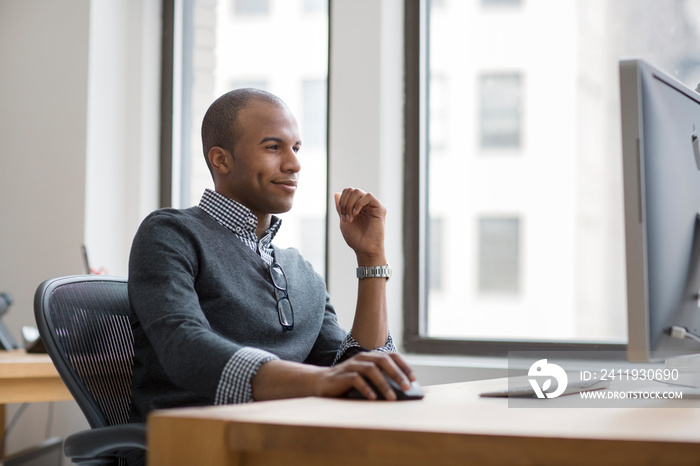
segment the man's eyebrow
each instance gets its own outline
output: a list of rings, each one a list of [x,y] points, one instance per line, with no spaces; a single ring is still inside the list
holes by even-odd
[[[284,143],[284,139],[277,137],[266,137],[258,144],[263,144],[270,141],[280,143]],[[300,145],[302,144],[301,140],[297,140],[299,141],[296,141],[295,145]]]

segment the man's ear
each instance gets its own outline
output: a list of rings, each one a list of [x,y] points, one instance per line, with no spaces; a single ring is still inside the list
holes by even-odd
[[[229,151],[218,146],[213,146],[208,153],[208,159],[212,168],[215,173],[224,174],[228,174],[233,168],[232,164],[233,160],[230,152]]]

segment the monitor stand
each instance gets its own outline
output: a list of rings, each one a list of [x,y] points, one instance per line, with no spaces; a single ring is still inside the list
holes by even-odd
[[[665,368],[678,371],[678,379],[674,383],[691,387],[700,388],[700,353],[692,354],[693,353],[670,357],[665,359]],[[700,315],[700,290],[698,284],[700,277],[700,214],[696,214],[696,219],[693,237],[693,241],[691,253],[691,258],[688,269],[686,288],[685,292],[687,296],[694,296],[697,308],[694,310]],[[700,346],[700,336],[696,335],[683,326],[669,329],[672,337],[683,339],[687,338],[697,341]],[[696,322],[700,321],[700,317],[693,317],[692,321]]]

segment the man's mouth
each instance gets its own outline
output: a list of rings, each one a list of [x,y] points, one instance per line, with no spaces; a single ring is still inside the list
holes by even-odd
[[[275,184],[288,191],[293,192],[297,189],[297,184],[299,183],[295,180],[280,180],[272,182]]]

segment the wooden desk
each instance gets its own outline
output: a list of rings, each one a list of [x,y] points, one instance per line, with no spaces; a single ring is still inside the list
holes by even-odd
[[[23,349],[13,351],[0,351],[0,438],[4,435],[5,423],[5,405],[11,403],[58,401],[73,400],[72,396],[63,382],[49,356],[45,354],[27,354]]]
[[[427,387],[424,400],[391,403],[315,398],[262,402],[233,406],[165,410],[153,413],[148,422],[149,465],[325,465],[450,465],[535,464],[539,465],[700,464],[700,399],[660,402],[659,408],[576,408],[556,407],[562,398],[530,401],[546,408],[509,408],[507,399],[479,398],[478,392],[505,388],[507,378]]]

